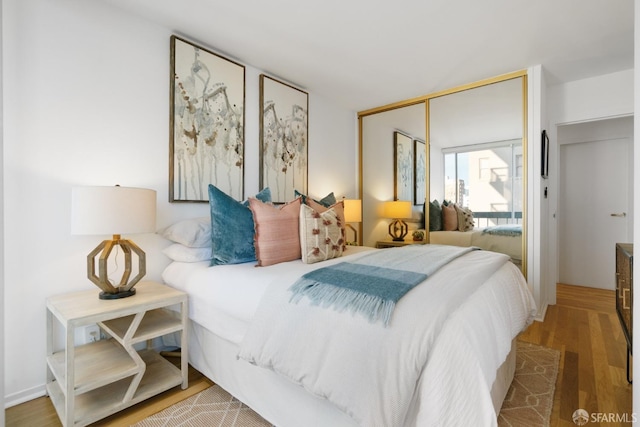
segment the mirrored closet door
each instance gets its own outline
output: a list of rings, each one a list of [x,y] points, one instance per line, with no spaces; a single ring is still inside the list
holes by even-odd
[[[455,239],[467,239],[467,235],[443,234],[429,222],[429,201],[452,202],[473,211],[476,230],[494,227],[496,233],[519,234],[517,238],[506,240],[509,248],[502,248],[526,272],[526,142],[526,87],[526,72],[522,71],[494,78],[359,113],[360,127],[360,181],[363,206],[362,245],[375,246],[377,241],[389,239],[388,227],[390,220],[384,216],[384,202],[398,199],[397,154],[394,144],[394,132],[400,132],[419,142],[414,145],[413,160],[417,159],[416,150],[425,149],[424,158],[428,166],[422,170],[414,167],[412,185],[420,189],[412,198],[412,218],[406,219],[410,230],[423,227],[427,230],[426,239],[436,243],[465,244]]]

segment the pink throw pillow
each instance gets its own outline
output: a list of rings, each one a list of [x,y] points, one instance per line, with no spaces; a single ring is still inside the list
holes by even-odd
[[[299,233],[299,215],[301,200],[297,198],[291,202],[280,206],[265,203],[253,198],[249,198],[249,206],[253,214],[255,229],[255,238],[254,242],[258,266],[266,266],[301,258],[301,253]]]
[[[445,231],[458,231],[458,215],[454,205],[450,204],[447,206],[442,205],[442,209],[443,229]]]

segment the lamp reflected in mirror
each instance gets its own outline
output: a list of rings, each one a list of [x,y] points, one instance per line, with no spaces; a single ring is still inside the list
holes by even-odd
[[[384,203],[383,214],[385,218],[389,218],[394,220],[389,225],[389,234],[392,238],[393,241],[403,241],[408,232],[408,226],[402,219],[407,219],[412,217],[412,203],[409,201],[399,201],[389,201]]]
[[[345,222],[345,227],[351,229],[353,233],[354,237],[352,241],[348,240],[345,231],[345,240],[347,245],[351,245],[356,246],[359,244],[357,231],[350,223],[362,223],[362,201],[359,199],[343,199],[344,204]]]

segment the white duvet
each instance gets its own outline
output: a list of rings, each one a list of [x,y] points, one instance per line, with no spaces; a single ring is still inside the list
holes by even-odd
[[[306,264],[299,260],[282,263],[266,267],[256,267],[256,262],[211,267],[209,261],[193,263],[173,262],[164,270],[162,276],[165,283],[189,294],[189,318],[215,334],[235,344],[240,344],[265,292],[269,284],[275,281],[292,280],[308,272],[321,266],[348,260],[359,253],[373,251],[373,248],[348,246],[347,251],[348,255],[321,263]]]
[[[535,310],[533,299],[521,274],[505,255],[482,251],[474,251],[454,260],[412,290],[398,302],[388,327],[370,323],[362,317],[310,305],[305,299],[296,304],[289,304],[290,294],[287,290],[296,278],[291,276],[272,282],[264,295],[241,344],[239,357],[254,364],[274,371],[286,377],[320,398],[327,399],[363,426],[456,425],[496,425],[496,416],[490,394],[496,371],[510,351],[512,339],[532,321]]]

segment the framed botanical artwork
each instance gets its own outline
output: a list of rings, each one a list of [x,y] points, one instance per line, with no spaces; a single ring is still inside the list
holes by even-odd
[[[414,171],[413,152],[413,139],[409,136],[395,130],[394,135],[394,196],[395,200],[412,201],[414,197],[414,184],[413,175]]]
[[[413,142],[414,146],[414,192],[413,205],[423,205],[426,200],[426,165],[427,161],[426,142],[415,138]]]
[[[265,75],[260,75],[260,188],[270,187],[273,203],[283,203],[291,200],[294,196],[294,189],[307,195],[308,159],[308,93]]]
[[[245,97],[245,67],[239,64],[173,35],[171,41],[170,109],[169,202],[208,202],[208,184],[213,184],[236,200],[244,199],[244,119]]]

